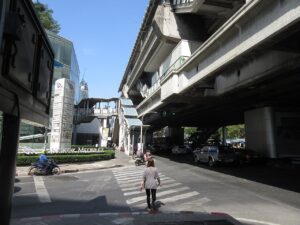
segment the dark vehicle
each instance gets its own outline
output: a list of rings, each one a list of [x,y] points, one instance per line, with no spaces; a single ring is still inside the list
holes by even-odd
[[[136,166],[145,165],[145,161],[141,158],[140,157],[136,157],[135,162],[135,164]]]
[[[237,158],[237,157],[233,149],[227,146],[221,146],[211,145],[213,146],[207,145],[209,146],[205,146],[200,149],[199,148],[193,151],[194,162],[197,163],[199,162],[208,163],[211,167],[217,165],[215,164],[224,163],[232,163],[236,162]]]
[[[241,165],[244,164],[261,163],[264,161],[264,157],[262,155],[255,151],[247,149],[234,149],[234,151],[236,155],[237,159],[237,163]]]
[[[59,167],[54,160],[50,159],[49,159],[47,163],[43,163],[38,161],[38,162],[33,163],[29,169],[28,175],[56,175],[60,174],[60,169]]]
[[[158,145],[149,145],[151,144],[147,145],[147,151],[148,149],[151,153],[155,153],[161,151],[161,147]]]

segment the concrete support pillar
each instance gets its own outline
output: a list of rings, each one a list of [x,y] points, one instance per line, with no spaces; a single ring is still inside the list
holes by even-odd
[[[102,126],[103,128],[107,128],[107,120],[109,119],[103,119]]]
[[[153,134],[147,130],[146,129],[144,136],[144,145],[146,150],[147,150],[147,146],[152,143],[152,138]]]
[[[125,149],[125,153],[128,155],[130,155],[131,147],[131,133],[129,129],[127,128],[126,132],[127,136],[127,144]]]
[[[72,144],[75,145],[76,145],[77,139],[77,126],[75,123],[74,125],[72,139]]]
[[[277,156],[275,138],[275,127],[274,112],[273,108],[269,107],[260,108],[248,111],[245,112],[245,124],[246,144],[246,148],[252,149],[257,151],[263,154],[268,157],[272,158],[276,158]]]
[[[227,131],[226,127],[222,127],[222,144],[225,145],[228,143],[226,141],[227,137]]]
[[[99,124],[99,133],[98,146],[101,147],[102,133],[102,119],[98,118]]]
[[[171,141],[172,144],[177,145],[183,145],[184,143],[184,129],[180,127],[169,127],[169,134]]]
[[[9,225],[12,203],[12,198],[14,190],[14,183],[16,164],[16,158],[18,146],[20,119],[19,117],[13,116],[8,114],[4,114],[3,116],[2,135],[2,139],[0,149],[0,204],[0,225]]]

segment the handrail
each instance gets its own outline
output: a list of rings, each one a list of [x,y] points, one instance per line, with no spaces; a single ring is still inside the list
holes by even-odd
[[[191,4],[195,1],[191,0],[173,0],[172,3],[173,6],[186,5]]]

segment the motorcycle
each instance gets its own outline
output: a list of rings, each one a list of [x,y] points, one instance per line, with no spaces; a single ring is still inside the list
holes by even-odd
[[[48,163],[43,163],[39,161],[31,164],[30,168],[29,169],[28,175],[56,175],[60,174],[60,168],[56,163],[54,160],[50,159],[46,162]]]
[[[135,164],[136,166],[145,165],[144,159],[143,161],[140,157],[137,157],[135,160]]]

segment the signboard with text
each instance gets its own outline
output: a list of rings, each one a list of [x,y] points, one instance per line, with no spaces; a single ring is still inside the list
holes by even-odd
[[[66,148],[71,148],[72,130],[73,123],[74,99],[74,86],[73,82],[67,79],[63,78],[56,81],[55,86],[53,109],[52,128],[51,135],[50,152],[58,152],[62,151]]]

